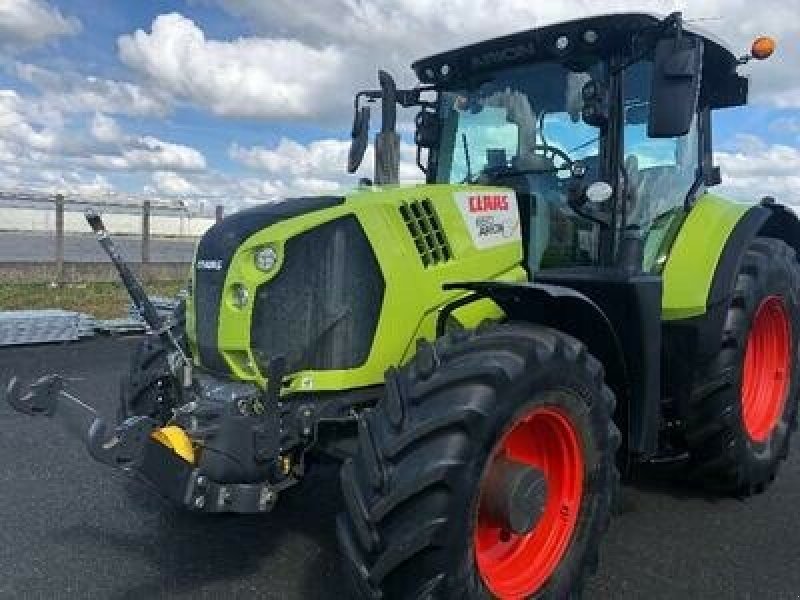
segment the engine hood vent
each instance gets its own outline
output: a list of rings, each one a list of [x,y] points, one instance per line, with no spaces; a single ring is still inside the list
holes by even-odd
[[[424,198],[403,203],[399,208],[400,213],[414,242],[424,267],[427,268],[447,262],[452,258],[452,251],[445,234],[438,216],[430,199]]]

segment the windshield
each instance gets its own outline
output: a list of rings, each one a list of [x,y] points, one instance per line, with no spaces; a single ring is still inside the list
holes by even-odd
[[[581,180],[588,184],[600,178],[600,152],[604,141],[598,128],[589,125],[582,120],[583,88],[589,80],[606,81],[604,62],[571,70],[559,63],[538,63],[499,71],[471,86],[441,92],[439,105],[440,143],[432,168],[437,183],[473,183],[506,185],[514,188],[517,194],[523,231],[526,262],[532,272],[548,267],[597,264],[599,257],[599,225],[574,212],[568,201],[571,166],[577,160],[583,164]]]
[[[463,183],[479,181],[487,175],[504,172],[546,173],[551,172],[567,177],[570,163],[577,160],[590,162],[589,171],[595,170],[599,151],[598,129],[583,122],[581,115],[583,86],[591,79],[602,79],[603,63],[573,71],[558,63],[537,63],[494,73],[491,78],[476,82],[475,87],[443,92],[440,98],[439,112],[443,133],[437,160],[436,181],[442,183]]]

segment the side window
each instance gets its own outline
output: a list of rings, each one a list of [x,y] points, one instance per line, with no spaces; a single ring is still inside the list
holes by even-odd
[[[659,139],[649,138],[647,132],[652,66],[651,62],[641,62],[631,66],[626,72],[625,87],[625,107],[624,152],[626,172],[634,195],[628,207],[628,224],[638,225],[647,233],[682,205],[695,179],[698,163],[698,144],[696,119],[689,133],[682,137]]]

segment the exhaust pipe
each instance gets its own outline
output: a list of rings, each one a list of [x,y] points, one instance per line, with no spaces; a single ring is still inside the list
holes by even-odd
[[[381,89],[382,105],[382,120],[381,131],[376,135],[374,153],[375,151],[375,184],[380,185],[399,184],[400,143],[400,138],[396,131],[397,109],[397,86],[390,74],[382,70],[379,73],[379,81]]]

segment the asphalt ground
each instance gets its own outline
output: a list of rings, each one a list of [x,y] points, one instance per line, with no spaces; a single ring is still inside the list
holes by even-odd
[[[46,262],[53,261],[55,256],[55,236],[51,233],[24,232],[0,232],[0,262]],[[192,238],[155,238],[151,238],[150,255],[151,262],[191,262],[197,240]],[[69,262],[106,262],[107,258],[93,234],[65,234],[64,246],[65,260]],[[124,257],[131,262],[139,262],[141,258],[141,239],[137,236],[125,236],[115,235],[114,240]]]
[[[158,597],[303,599],[315,600],[347,598],[334,537],[334,517],[341,508],[335,466],[313,472],[301,486],[285,494],[272,514],[258,517],[190,515],[165,504],[147,488],[90,461],[82,447],[45,420],[31,420],[2,405],[0,415],[0,598],[154,598]],[[623,488],[623,505],[603,543],[599,572],[587,588],[585,598],[683,598],[800,599],[800,456],[797,452],[784,467],[776,484],[764,494],[746,501],[708,497],[672,483],[643,482]],[[56,370],[72,378],[70,389],[109,417],[113,414],[118,382],[135,341],[103,338],[66,345],[0,349],[0,383],[15,373],[27,378]]]

